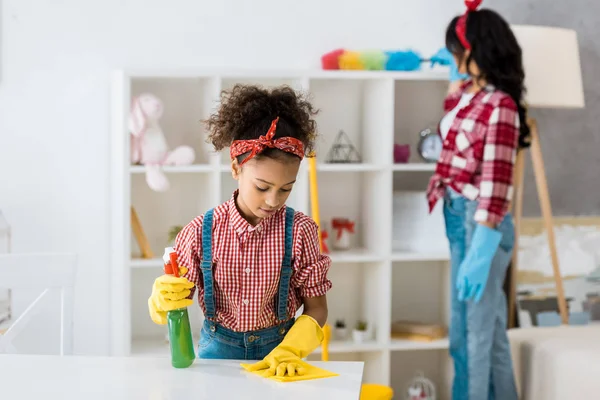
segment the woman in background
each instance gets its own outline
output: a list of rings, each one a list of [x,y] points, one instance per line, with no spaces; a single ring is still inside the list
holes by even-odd
[[[435,172],[429,183],[427,194],[430,210],[434,208],[438,200],[443,199],[446,230],[451,252],[451,294],[450,353],[454,361],[455,373],[452,391],[452,399],[485,400],[492,399],[517,400],[509,343],[506,331],[507,310],[503,284],[514,246],[514,225],[509,209],[513,191],[513,170],[518,146],[526,146],[529,138],[529,129],[526,123],[526,112],[521,103],[524,90],[524,75],[521,49],[507,22],[493,10],[476,10],[481,1],[467,1],[468,12],[451,20],[446,33],[447,61],[453,66],[449,93],[444,103],[445,115],[440,124],[443,147]]]

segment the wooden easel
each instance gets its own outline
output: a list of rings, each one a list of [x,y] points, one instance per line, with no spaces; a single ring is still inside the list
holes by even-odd
[[[531,154],[538,195],[548,241],[551,258],[561,320],[564,325],[568,325],[568,317],[567,306],[558,259],[551,206],[542,153],[536,119],[529,119],[528,123],[531,133]],[[516,281],[518,265],[518,240],[521,227],[521,221],[523,206],[523,186],[525,166],[524,149],[518,152],[515,165],[514,180],[514,190],[513,213],[515,224],[515,241],[512,262],[512,270],[510,276],[509,306],[508,325],[510,329],[514,326],[516,307]]]

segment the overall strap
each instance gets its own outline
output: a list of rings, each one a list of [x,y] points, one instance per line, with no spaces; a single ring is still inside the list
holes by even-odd
[[[285,248],[281,271],[276,306],[278,320],[283,321],[287,320],[287,307],[289,291],[289,287],[292,273],[293,231],[293,224],[295,211],[290,207],[286,207],[285,222]]]
[[[212,319],[215,315],[215,306],[213,290],[212,255],[212,230],[214,209],[211,209],[205,213],[202,226],[202,255],[201,270],[203,278],[204,289],[205,315],[206,319]]]

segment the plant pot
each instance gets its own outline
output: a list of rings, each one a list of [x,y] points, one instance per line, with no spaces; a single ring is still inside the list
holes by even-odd
[[[358,343],[362,343],[367,341],[368,339],[368,332],[366,331],[362,331],[354,329],[352,333],[353,339],[354,342]]]
[[[335,328],[334,331],[334,338],[337,340],[346,340],[347,338],[347,329],[345,328]]]

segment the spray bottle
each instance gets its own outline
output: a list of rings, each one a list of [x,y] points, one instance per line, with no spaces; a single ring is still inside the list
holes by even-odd
[[[167,319],[169,340],[171,352],[171,362],[173,367],[178,368],[186,368],[193,364],[195,357],[193,343],[187,307],[178,309],[167,312]],[[164,266],[164,272],[179,278],[179,266],[177,262],[177,254],[171,247],[167,247],[163,256]]]

